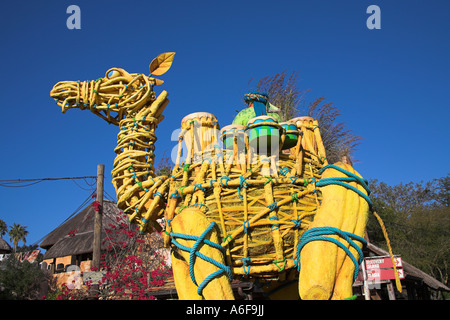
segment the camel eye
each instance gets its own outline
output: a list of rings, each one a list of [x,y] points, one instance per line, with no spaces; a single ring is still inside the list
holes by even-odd
[[[118,72],[114,70],[113,70],[108,73],[108,77],[111,78],[116,77],[118,74]]]
[[[107,75],[107,78],[111,79],[116,77],[120,75],[120,73],[118,71],[114,70],[109,70],[111,71],[107,72],[106,77]]]

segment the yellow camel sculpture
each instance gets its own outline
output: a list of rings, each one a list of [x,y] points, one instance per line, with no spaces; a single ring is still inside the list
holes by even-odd
[[[225,126],[219,134],[219,124],[214,115],[205,112],[190,114],[182,120],[176,163],[170,176],[154,176],[154,155],[155,129],[163,118],[162,113],[168,103],[168,94],[164,90],[156,97],[153,87],[163,83],[153,75],[163,75],[171,66],[175,53],[164,53],[155,58],[150,65],[151,75],[131,74],[120,68],[109,69],[104,77],[88,82],[64,81],[56,84],[50,94],[62,108],[63,112],[71,108],[88,109],[108,122],[120,126],[112,176],[117,195],[117,204],[143,232],[162,231],[156,219],[165,218],[165,245],[172,248],[172,263],[176,288],[180,299],[234,299],[231,283],[232,278],[244,278],[268,283],[268,291],[280,284],[298,282],[298,290],[292,292],[292,286],[273,297],[282,298],[300,297],[304,299],[344,299],[352,296],[352,285],[362,258],[363,239],[370,205],[366,181],[347,163],[328,164],[317,121],[309,117],[296,118],[280,125],[270,117],[259,117],[245,127]],[[275,138],[274,149],[262,153],[263,138],[261,131]],[[187,151],[185,159],[181,160],[183,145]]]

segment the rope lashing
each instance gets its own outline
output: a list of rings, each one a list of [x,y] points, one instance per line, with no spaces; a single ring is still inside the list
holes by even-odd
[[[367,201],[370,210],[375,216],[379,223],[387,243],[389,254],[394,265],[395,277],[396,285],[399,292],[403,291],[402,290],[400,281],[396,268],[394,258],[390,244],[389,238],[386,230],[384,224],[379,216],[375,211],[371,200],[368,195],[370,195],[370,191],[367,180],[360,177],[342,168],[335,165],[330,164],[323,167],[319,172],[319,174],[324,173],[322,172],[328,168],[332,168],[341,172],[347,175],[349,177],[342,177],[324,178],[319,180],[316,184],[316,186],[325,186],[333,184],[342,186],[351,190],[355,192],[360,196]],[[357,182],[367,191],[367,195],[358,189],[345,182]]]
[[[197,188],[201,190],[201,191],[205,191],[205,189],[201,186],[201,182],[200,184],[195,184],[193,190],[194,193]]]
[[[268,179],[264,184],[264,186],[269,183],[272,183],[273,185],[273,181],[271,176],[264,176],[264,178]]]
[[[298,202],[298,194],[296,193],[291,193],[290,196],[291,194],[292,202]]]
[[[278,207],[277,202],[275,202],[266,207],[270,209],[269,213],[270,212],[274,211],[277,207]]]
[[[289,173],[289,169],[285,167],[283,169],[282,167],[279,171],[281,175],[282,174],[284,176],[286,176],[287,173]]]
[[[294,228],[300,228],[301,226],[301,224],[302,220],[300,219],[293,219],[295,220],[291,220],[294,224]]]
[[[220,250],[225,255],[225,248],[221,246],[221,245],[204,238],[211,232],[215,226],[215,222],[211,222],[211,223],[200,236],[196,236],[177,233],[172,232],[170,234],[172,238],[172,243],[181,250],[186,251],[190,253],[189,258],[189,271],[191,279],[198,288],[197,293],[201,295],[204,288],[207,284],[215,278],[225,273],[231,281],[232,279],[232,275],[231,268],[199,252],[199,247],[203,244],[209,245],[213,248]],[[194,267],[196,256],[202,259],[205,261],[210,263],[219,268],[219,269],[206,277],[200,285],[198,285],[195,276],[194,271]],[[195,241],[194,245],[190,248],[180,244],[175,238],[180,238],[186,240],[191,240]]]
[[[136,172],[134,169],[133,164],[130,164],[129,168],[128,166],[128,170],[130,170],[132,174],[132,176],[134,183],[138,184],[138,185],[141,189],[145,191],[145,189],[142,185],[142,182],[138,180]]]
[[[180,191],[179,194],[182,198],[184,196],[184,192],[182,191],[187,187],[185,186],[181,186],[177,191],[179,190]]]
[[[322,168],[319,172],[321,175],[325,169],[331,168],[341,172],[347,175],[349,177],[339,177],[323,178],[316,182],[316,187],[323,187],[329,185],[339,185],[347,188],[355,192],[363,198],[368,202],[370,209],[373,205],[369,197],[358,189],[345,182],[357,182],[365,189],[369,196],[370,190],[367,184],[367,180],[363,179],[352,173],[346,170],[335,165],[327,165]]]
[[[223,186],[228,186],[228,182],[231,178],[227,176],[224,176],[220,178],[220,182],[222,185]],[[224,185],[222,180],[225,179],[226,181],[225,185]]]
[[[273,260],[272,264],[273,263],[278,269],[278,272],[282,272],[285,268],[287,261],[287,259],[285,258],[281,260]],[[277,264],[281,264],[282,262],[282,267],[281,267]]]
[[[247,221],[244,221],[243,228],[245,229],[243,230],[245,234],[246,233],[248,232],[248,229],[250,226],[249,220],[245,220]]]
[[[295,176],[291,176],[293,177],[287,177],[291,180],[290,184],[294,184],[297,179],[297,177]]]
[[[194,207],[199,208],[201,209],[202,207],[209,208],[203,203],[197,203],[189,206],[190,207]]]
[[[246,180],[243,176],[240,176],[240,187],[236,188],[238,189],[238,195],[240,199],[244,199],[243,198],[241,194],[242,189],[243,189],[248,187],[248,184]]]
[[[178,190],[175,190],[175,192],[171,194],[170,193],[170,198],[180,198],[180,195],[178,194]]]
[[[300,262],[300,253],[303,247],[308,243],[314,241],[326,241],[331,242],[337,245],[345,251],[355,265],[354,276],[354,280],[356,280],[358,273],[360,265],[363,259],[363,255],[362,251],[356,243],[351,239],[361,242],[364,246],[367,245],[367,241],[363,238],[357,235],[347,232],[341,230],[337,228],[331,227],[318,227],[307,230],[301,237],[297,249],[297,258],[295,263],[299,272],[301,267]],[[344,239],[351,246],[356,250],[359,255],[358,262],[347,246],[338,240],[330,237],[325,237],[328,235],[337,235]]]
[[[251,258],[247,257],[245,257],[241,259],[243,263],[243,269],[245,274],[248,275],[250,272],[250,266],[251,268],[250,263],[252,262]],[[247,270],[246,268],[247,266]]]
[[[279,224],[275,224],[275,223],[271,226],[271,230],[275,230],[279,228]],[[279,218],[276,216],[273,216],[268,219],[270,220],[277,220],[278,222]]]

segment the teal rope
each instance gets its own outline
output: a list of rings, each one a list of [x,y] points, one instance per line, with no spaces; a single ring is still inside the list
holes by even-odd
[[[328,241],[333,243],[337,245],[345,251],[355,265],[354,276],[354,280],[356,280],[361,262],[362,262],[363,256],[362,250],[359,247],[352,239],[361,242],[364,246],[368,244],[365,239],[352,233],[343,231],[339,229],[332,227],[318,227],[307,230],[301,237],[300,242],[297,247],[297,258],[295,262],[296,267],[300,272],[300,253],[304,246],[308,243],[314,241]],[[358,252],[359,256],[358,262],[349,249],[342,243],[338,240],[330,237],[325,237],[325,235],[337,235],[341,237],[345,240]]]
[[[294,223],[293,229],[294,228],[300,228],[301,226],[301,224],[302,220],[300,219],[294,219],[296,220],[292,220],[290,221]]]
[[[178,195],[178,190],[177,190],[169,196],[171,197],[169,198],[180,198],[179,193]]]
[[[208,234],[215,227],[215,222],[212,222],[199,237],[195,236],[176,233],[169,233],[172,237],[172,243],[181,250],[186,251],[190,253],[189,262],[189,270],[191,279],[198,288],[197,293],[201,295],[204,288],[208,283],[218,276],[223,274],[227,274],[231,282],[232,278],[231,268],[222,264],[219,262],[209,257],[204,255],[198,251],[200,246],[204,243],[214,248],[220,250],[224,254],[226,249],[220,245],[205,238]],[[205,278],[199,286],[195,278],[194,269],[195,260],[197,256],[206,261],[214,265],[220,269],[214,272]],[[192,248],[187,247],[180,244],[175,238],[179,238],[187,240],[194,240],[195,242]]]
[[[316,187],[322,187],[330,185],[339,185],[349,189],[355,192],[364,199],[366,200],[371,209],[374,205],[368,196],[358,189],[345,182],[357,182],[366,190],[368,194],[370,194],[370,190],[368,186],[367,180],[363,179],[352,173],[346,170],[335,165],[325,165],[319,172],[319,174],[322,174],[324,170],[329,169],[327,168],[332,168],[341,172],[349,176],[347,177],[339,177],[323,178],[316,182]]]
[[[279,228],[279,224],[273,224],[271,227],[272,232],[273,230],[277,230]],[[273,216],[268,219],[270,220],[277,220],[278,222],[279,218],[276,216]]]
[[[248,275],[250,271],[250,266],[251,268],[250,263],[252,262],[251,258],[247,257],[245,257],[241,259],[243,263],[243,270],[246,275]],[[247,270],[246,268],[247,266]]]
[[[222,185],[223,186],[228,186],[228,182],[230,179],[230,177],[226,176],[224,176],[220,178],[220,182]],[[225,185],[224,185],[222,180],[225,179],[226,181]]]
[[[361,242],[364,246],[367,245],[366,240],[361,237],[351,233],[343,231],[333,227],[317,227],[306,231],[300,238],[300,242],[297,247],[297,258],[295,262],[298,270],[300,271],[300,253],[303,247],[309,242],[318,240],[331,242],[337,245],[345,251],[355,265],[354,274],[354,279],[355,281],[363,258],[363,254],[360,248],[352,239]],[[347,177],[339,177],[323,178],[314,184],[317,187],[322,187],[330,185],[340,185],[353,191],[366,200],[371,209],[373,205],[369,197],[360,190],[345,182],[357,182],[370,194],[367,181],[356,175],[338,166],[330,164],[323,167],[319,172],[320,175],[327,169],[331,168],[341,172],[347,175]],[[336,239],[330,237],[326,237],[326,235],[337,235],[344,239],[358,252],[359,256],[358,261],[346,246]]]
[[[278,207],[277,202],[275,202],[266,207],[270,209],[269,213],[270,212],[274,211],[277,207]]]
[[[201,185],[201,183],[197,184],[195,184],[194,187],[193,191],[194,193],[197,188],[201,190],[201,191],[205,191],[205,190]]]
[[[241,194],[241,190],[248,187],[248,184],[246,180],[243,176],[240,176],[240,187],[237,188],[238,192],[238,195],[240,199],[244,199],[243,198]]]
[[[243,229],[244,233],[246,233],[247,235],[248,229],[250,226],[249,220],[245,220],[243,225],[244,231]]]

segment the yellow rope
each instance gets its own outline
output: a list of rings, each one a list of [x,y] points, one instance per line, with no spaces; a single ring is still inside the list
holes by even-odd
[[[387,244],[390,257],[392,261],[394,270],[396,286],[398,291],[402,293],[402,286],[398,275],[395,261],[387,231],[381,218],[374,210],[372,212],[376,218],[381,228]]]

